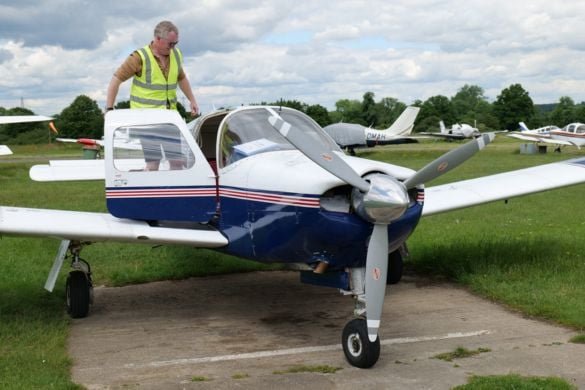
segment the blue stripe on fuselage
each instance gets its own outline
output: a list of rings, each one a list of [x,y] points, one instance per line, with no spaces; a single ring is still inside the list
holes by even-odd
[[[228,237],[229,243],[223,250],[234,255],[264,262],[311,262],[319,260],[328,260],[331,269],[339,269],[350,266],[364,265],[367,251],[367,241],[374,226],[353,214],[326,211],[319,208],[310,208],[225,197],[221,197],[221,207],[220,230]],[[389,248],[394,251],[409,237],[419,221],[422,211],[422,204],[416,202],[402,217],[389,226]]]

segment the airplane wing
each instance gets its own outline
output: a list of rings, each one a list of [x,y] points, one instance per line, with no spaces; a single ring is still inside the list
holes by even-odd
[[[515,133],[507,134],[507,136],[510,137],[522,140],[534,142],[538,142],[557,145],[570,146],[578,146],[573,143],[566,141],[547,138],[541,137],[534,135],[528,135]]]
[[[428,132],[420,132],[422,133],[418,133],[418,134],[447,139],[456,140],[462,140],[468,138],[463,135],[457,134],[447,134]]]
[[[48,121],[54,118],[44,116],[36,115],[15,116],[9,115],[2,115],[0,118],[0,124],[5,124],[24,123],[29,122]],[[5,155],[9,155],[13,154],[9,147],[5,145],[0,145],[0,156]]]
[[[207,225],[202,225],[198,228],[193,229],[183,228],[155,227],[149,225],[143,221],[120,219],[106,213],[83,212],[59,210],[8,207],[0,207],[0,234],[52,238],[95,242],[100,241],[111,241],[152,244],[179,244],[190,245],[198,247],[213,248],[227,245],[228,241],[220,232]]]
[[[577,184],[585,183],[585,157],[569,160],[513,171],[457,182],[426,188],[423,216],[426,216],[510,198]]]
[[[0,124],[5,124],[22,123],[29,122],[48,121],[53,120],[53,118],[44,116],[36,115],[28,115],[18,116],[8,115],[0,116]]]
[[[13,154],[11,150],[8,146],[4,145],[0,145],[0,156],[5,155],[9,155]]]

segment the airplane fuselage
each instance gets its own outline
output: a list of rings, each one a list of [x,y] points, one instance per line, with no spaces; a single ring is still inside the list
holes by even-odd
[[[251,109],[202,119],[195,130],[199,145],[181,122],[169,117],[164,124],[156,124],[149,110],[143,113],[139,122],[122,117],[120,123],[135,123],[131,126],[120,126],[113,120],[106,132],[106,192],[108,209],[115,217],[147,221],[155,226],[190,225],[194,229],[205,228],[216,229],[227,238],[228,245],[218,249],[231,254],[263,262],[305,263],[326,262],[330,269],[363,266],[366,260],[367,244],[374,225],[356,214],[352,207],[351,187],[310,160],[269,125],[266,109]],[[388,226],[389,252],[399,248],[414,230],[422,213],[423,186],[409,191],[411,201],[405,214]],[[324,142],[361,176],[371,173],[380,173],[402,180],[412,175],[413,170],[380,162],[345,156],[331,140],[323,135],[314,142]],[[307,118],[292,111],[281,113],[297,126],[318,126],[313,123],[303,123]],[[166,161],[153,168],[149,160],[153,154]],[[141,145],[144,150],[128,149],[127,144]],[[123,137],[126,143],[116,142]]]
[[[585,124],[581,123],[571,123],[562,129],[550,131],[550,138],[555,140],[566,141],[571,143],[579,147],[585,145]]]

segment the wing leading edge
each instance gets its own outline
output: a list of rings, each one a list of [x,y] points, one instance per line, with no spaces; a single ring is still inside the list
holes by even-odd
[[[425,188],[425,201],[422,216],[426,216],[510,198],[583,183],[585,183],[585,157],[533,167],[514,171],[431,187]]]
[[[115,218],[108,213],[100,213],[42,209],[7,207],[0,207],[0,234],[21,236],[48,237],[60,239],[87,241],[113,241],[152,244],[181,244],[209,248],[214,248],[227,245],[228,241],[222,234],[212,228],[204,229],[194,229],[159,227],[153,227],[142,221]]]

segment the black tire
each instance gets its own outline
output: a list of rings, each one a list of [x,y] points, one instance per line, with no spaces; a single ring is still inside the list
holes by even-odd
[[[375,342],[370,342],[367,333],[367,325],[366,320],[360,318],[356,318],[346,324],[342,333],[342,344],[344,353],[349,363],[353,366],[360,368],[370,368],[378,361],[380,353],[380,339],[378,336]]]
[[[73,271],[69,273],[66,284],[66,299],[68,312],[72,318],[85,318],[88,314],[91,297],[90,296],[90,291],[91,287],[87,275],[82,271]]]
[[[403,274],[403,258],[400,249],[388,254],[388,263],[387,280],[386,284],[389,285],[397,284],[400,281]]]

